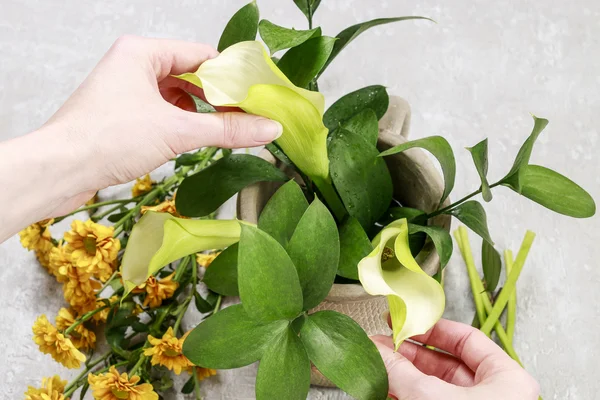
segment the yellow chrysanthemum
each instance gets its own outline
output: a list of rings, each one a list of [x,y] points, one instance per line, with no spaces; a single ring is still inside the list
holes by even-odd
[[[200,253],[196,254],[196,258],[197,264],[203,267],[207,268],[221,252],[213,252],[208,254],[202,253]]]
[[[60,273],[61,267],[66,267],[62,270],[67,272],[67,267],[73,267],[70,258],[70,254],[66,253],[65,247],[62,241],[55,247],[53,247],[49,253],[49,271],[56,277],[57,281],[63,283],[68,281],[67,276]]]
[[[117,255],[120,249],[120,240],[113,238],[114,228],[105,226],[94,222],[90,220],[84,222],[77,220],[71,224],[71,230],[64,234],[64,238],[67,243],[65,247],[66,251],[70,254],[71,261],[77,268],[85,268],[91,273],[104,283],[112,274],[116,266]]]
[[[96,340],[96,336],[94,332],[88,329],[82,324],[80,324],[68,335],[76,349],[87,350],[95,348]],[[74,311],[61,307],[55,320],[56,324],[56,328],[60,331],[63,331],[75,323],[76,315]]]
[[[41,352],[46,354],[50,354],[52,358],[66,367],[71,369],[80,368],[81,362],[85,362],[86,358],[80,351],[76,349],[70,339],[66,338],[50,323],[45,315],[41,315],[35,322],[33,326],[34,342],[38,345]]]
[[[137,178],[135,183],[132,189],[132,196],[135,197],[142,195],[149,192],[152,188],[155,182],[153,182],[149,174],[148,174],[143,177]]]
[[[146,291],[146,296],[143,303],[144,307],[150,306],[152,308],[159,307],[164,299],[170,298],[178,287],[178,283],[173,281],[172,279],[175,273],[174,272],[166,277],[159,280],[152,276],[149,277],[146,282],[136,288],[134,291],[138,293]]]
[[[68,400],[68,398],[65,398],[63,393],[67,382],[62,380],[56,375],[50,378],[43,378],[41,388],[35,388],[29,385],[27,392],[25,392],[25,400]]]
[[[166,200],[159,204],[155,206],[142,206],[141,211],[142,215],[149,211],[168,213],[176,217],[181,218],[188,218],[183,216],[182,216],[177,212],[175,204],[175,199],[169,199],[171,200]]]
[[[54,246],[50,243],[49,247],[45,249],[40,249],[35,251],[35,254],[38,261],[40,265],[46,269],[50,274],[55,275],[50,267],[50,256],[51,252],[54,248]]]
[[[174,333],[172,327],[169,327],[166,333],[159,339],[149,335],[148,338],[149,343],[154,347],[145,348],[144,355],[147,356],[152,356],[151,363],[153,365],[161,365],[179,375],[181,371],[193,365],[182,353],[182,349],[183,343],[189,332],[180,338],[177,338]]]
[[[63,288],[64,299],[75,309],[80,313],[84,313],[92,310],[96,308],[96,291],[102,286],[99,282],[92,279],[92,275],[85,269],[75,267],[71,264],[60,266],[59,273],[62,279],[66,279]]]
[[[20,240],[23,247],[29,250],[35,250],[48,251],[52,246],[50,230],[47,228],[53,223],[54,219],[48,219],[33,224],[19,232]]]
[[[129,378],[127,373],[120,374],[114,366],[111,366],[107,373],[95,375],[91,374],[88,375],[88,382],[92,390],[94,399],[101,400],[120,400],[124,399],[133,400],[158,400],[158,394],[154,392],[152,385],[148,383],[138,384],[141,378],[135,375]]]
[[[218,372],[214,369],[207,368],[201,367],[195,367],[196,374],[199,381],[201,381],[212,376],[215,376]],[[193,369],[188,372],[193,373]]]

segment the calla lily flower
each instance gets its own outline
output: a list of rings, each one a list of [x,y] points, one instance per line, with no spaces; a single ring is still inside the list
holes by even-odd
[[[323,182],[330,182],[326,140],[328,132],[322,121],[324,110],[324,98],[322,94],[297,87],[281,72],[270,58],[263,45],[256,41],[247,41],[232,45],[215,58],[204,62],[195,73],[187,73],[176,77],[202,88],[208,102],[215,106],[233,106],[238,107],[249,113],[266,117],[280,122],[283,127],[283,134],[276,142],[301,171],[314,180],[318,187]]]
[[[358,264],[359,278],[366,292],[372,295],[386,295],[388,300],[392,325],[394,343],[396,350],[405,339],[417,335],[426,333],[442,316],[445,305],[445,297],[443,288],[436,280],[426,274],[417,263],[412,255],[409,246],[407,219],[400,219],[389,224],[377,235],[373,241],[374,250]]]
[[[162,267],[187,255],[206,250],[224,248],[239,241],[241,231],[240,222],[236,220],[196,220],[177,218],[167,213],[147,212],[133,228],[126,248],[121,267],[121,272],[126,292],[145,282],[148,277],[159,271]]]

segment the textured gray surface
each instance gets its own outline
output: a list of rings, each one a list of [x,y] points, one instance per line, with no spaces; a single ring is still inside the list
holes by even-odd
[[[324,0],[315,20],[330,35],[357,21],[375,17],[416,14],[432,16],[439,23],[409,22],[376,28],[347,48],[321,79],[321,88],[330,103],[343,93],[370,84],[380,83],[412,103],[412,136],[445,135],[458,153],[458,179],[455,198],[476,188],[477,176],[465,148],[488,136],[490,140],[490,177],[497,178],[505,171],[532,125],[529,112],[549,118],[551,123],[537,145],[532,159],[569,175],[600,200],[598,152],[600,90],[600,4],[595,0],[521,0],[436,2],[429,0],[410,2],[358,0]],[[0,0],[0,140],[22,135],[43,123],[65,100],[119,35],[127,33],[215,43],[228,18],[245,0],[185,0],[174,2],[151,0],[109,1],[69,0],[61,2],[34,0]],[[519,310],[516,347],[528,369],[539,379],[546,399],[594,399],[600,390],[596,369],[600,343],[600,317],[599,219],[580,221],[553,215],[501,188],[487,207],[491,231],[499,247],[517,249],[526,228],[539,233],[519,285]],[[66,378],[76,374],[57,365],[48,357],[38,353],[30,339],[32,322],[41,312],[53,316],[62,304],[60,288],[35,265],[33,255],[22,250],[15,236],[0,246],[0,349],[1,399],[20,398],[28,383],[37,385],[41,377],[57,372]],[[463,264],[456,254],[448,267],[447,282],[448,301],[447,318],[469,322],[473,311]],[[253,399],[254,366],[238,371],[221,372],[218,379],[204,385],[206,399]],[[285,26],[304,27],[303,19],[290,0],[259,0],[263,16]],[[311,399],[347,399],[337,392],[313,389]]]

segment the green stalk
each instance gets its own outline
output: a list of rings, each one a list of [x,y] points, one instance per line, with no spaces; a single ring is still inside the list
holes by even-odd
[[[527,231],[524,239],[510,274],[509,274],[505,284],[492,310],[488,314],[488,318],[482,326],[481,331],[489,336],[491,330],[498,320],[503,311],[506,306],[511,295],[515,290],[516,283],[519,277],[532,244],[535,237],[534,233],[530,231]]]
[[[90,373],[93,368],[110,357],[112,355],[112,351],[109,351],[99,358],[87,364],[85,369],[78,375],[65,387],[64,392],[64,397],[68,398],[80,387],[82,383],[80,382],[86,375]]]
[[[78,318],[77,319],[72,325],[63,332],[64,336],[68,336],[75,328],[91,318],[96,314],[110,307],[110,306],[105,305],[89,312]]]
[[[340,198],[334,188],[330,179],[328,181],[321,179],[313,179],[314,184],[316,185],[324,199],[326,203],[330,208],[337,220],[341,222],[345,217],[347,213],[345,208]]]
[[[507,308],[507,325],[506,329],[508,337],[512,344],[514,340],[514,335],[516,323],[517,303],[517,293],[516,288],[511,294],[508,301]],[[507,276],[510,275],[513,268],[513,255],[511,250],[505,250],[504,255]]]
[[[222,295],[219,295],[217,299],[215,307],[213,311],[213,315],[217,313],[220,309],[222,301]]]
[[[84,206],[77,209],[70,213],[64,215],[55,219],[53,225],[61,221],[70,216],[72,216],[80,212],[108,205],[118,204],[121,205],[137,201],[140,198],[138,197],[135,198],[110,200],[102,202],[95,203],[91,205]]]
[[[201,400],[200,387],[200,382],[198,378],[197,371],[196,367],[194,365],[193,369],[194,383],[194,387],[195,399],[197,400]]]
[[[428,219],[436,216],[450,211],[461,204],[482,192],[481,188],[466,196],[448,206],[433,212],[427,215]],[[499,181],[489,186],[490,189],[500,185],[504,182]]]
[[[459,229],[454,231],[454,235],[466,265],[471,287],[473,297],[476,309],[476,314],[480,323],[483,324],[486,319],[486,315],[482,299],[480,295],[482,291],[477,287],[476,282],[480,282],[480,278],[475,268],[474,262],[469,242],[467,237],[463,235],[462,225]]]
[[[522,366],[522,364],[507,335],[503,327],[499,321],[496,321],[494,328],[498,337],[506,352],[510,357]],[[481,279],[478,273],[475,270],[475,276],[473,280],[469,277],[471,281],[471,285],[475,288],[474,294],[477,293],[483,304],[484,310],[488,314],[492,311],[493,306],[485,290]],[[471,263],[471,266],[467,268],[475,269],[472,255],[468,239],[467,229],[462,225],[455,232],[455,236],[460,237],[459,248],[464,245],[464,247],[461,251],[465,260],[465,263]]]
[[[98,296],[104,291],[102,290],[106,289],[117,276],[119,272],[117,268],[109,278],[96,293],[96,297],[100,297]]]
[[[99,221],[108,215],[112,214],[114,212],[123,206],[123,204],[117,204],[117,205],[98,215],[94,215],[91,217],[92,221],[96,222]]]

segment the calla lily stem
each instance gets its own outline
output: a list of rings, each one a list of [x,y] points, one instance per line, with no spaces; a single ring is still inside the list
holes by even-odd
[[[523,268],[526,259],[529,252],[535,236],[534,232],[527,231],[524,239],[511,271],[502,290],[499,295],[497,300],[492,309],[488,314],[488,318],[482,326],[480,330],[489,336],[492,329],[502,313],[507,304],[510,297],[515,290],[516,283]]]
[[[514,335],[516,323],[517,303],[517,291],[514,289],[509,298],[507,306],[507,320],[506,329],[508,337],[512,344],[514,340]],[[513,266],[514,261],[513,259],[513,255],[511,250],[505,250],[504,255],[507,276],[511,273]]]

